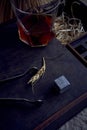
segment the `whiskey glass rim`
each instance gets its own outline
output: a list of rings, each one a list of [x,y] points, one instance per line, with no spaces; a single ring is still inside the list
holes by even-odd
[[[39,6],[36,7],[36,9],[31,9],[30,7],[28,8],[23,9],[23,8],[18,7],[18,5],[17,5],[15,0],[10,0],[10,2],[14,11],[14,12],[18,11],[23,14],[39,14],[37,15],[41,14],[45,15],[46,14],[50,15],[48,14],[53,14],[57,13],[57,9],[60,4],[61,4],[60,1],[61,0],[52,0],[49,2],[45,4],[43,4]],[[30,8],[30,9],[29,10],[29,8]]]

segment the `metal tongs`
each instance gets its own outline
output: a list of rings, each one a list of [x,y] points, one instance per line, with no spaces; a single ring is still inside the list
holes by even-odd
[[[22,77],[28,73],[28,72],[32,72],[33,74],[32,78],[27,82],[29,84],[30,83],[32,87],[32,91],[34,94],[34,86],[35,82],[39,80],[41,76],[45,73],[46,66],[44,56],[43,58],[43,65],[38,71],[37,67],[33,67],[29,69],[23,73],[19,75],[18,75],[8,78],[1,80],[0,79],[0,83],[4,83],[11,80]],[[39,105],[44,101],[40,99],[33,99],[35,100],[23,98],[0,98],[0,101],[8,101],[12,102],[10,101],[15,102],[24,102],[25,104],[25,102],[37,105]]]
[[[24,98],[0,98],[0,102],[6,102],[19,103],[30,103],[36,105],[41,105],[43,101],[39,99],[35,100],[31,100]]]

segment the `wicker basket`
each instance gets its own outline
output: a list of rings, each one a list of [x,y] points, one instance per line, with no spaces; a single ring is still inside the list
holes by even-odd
[[[28,3],[26,6],[25,1],[26,0],[15,0],[15,4],[18,5],[20,5],[20,9],[24,9],[24,10],[28,7],[30,7],[30,9],[34,9],[37,8],[37,10],[42,11],[48,13],[53,11],[55,7],[56,6],[57,6],[60,1],[61,0],[27,0],[27,4]],[[0,13],[1,11],[0,16],[0,23],[5,22],[10,19],[14,17],[14,14],[11,7],[10,0],[0,0]]]
[[[34,12],[39,13],[49,13],[54,12],[55,8],[56,10],[60,2],[60,0],[17,0],[19,1],[15,0],[11,0],[11,2],[14,6],[15,4],[15,7],[22,10],[23,11],[25,11],[31,13],[36,13]]]

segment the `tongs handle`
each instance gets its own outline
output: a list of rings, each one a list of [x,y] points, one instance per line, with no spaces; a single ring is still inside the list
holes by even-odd
[[[38,105],[42,104],[43,101],[39,99],[37,100],[31,100],[33,99],[29,100],[31,99],[21,98],[0,98],[0,102],[17,102],[22,103],[20,102],[25,103],[29,103],[33,104]]]

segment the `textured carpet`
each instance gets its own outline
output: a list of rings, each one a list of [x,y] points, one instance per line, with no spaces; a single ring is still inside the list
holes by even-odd
[[[57,130],[87,130],[87,108],[86,108],[83,110],[69,121],[67,122],[59,129]]]

